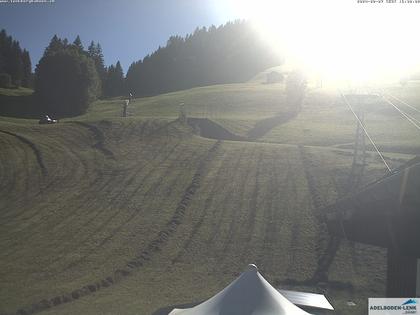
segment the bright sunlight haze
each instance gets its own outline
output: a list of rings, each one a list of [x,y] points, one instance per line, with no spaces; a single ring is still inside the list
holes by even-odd
[[[360,83],[372,80],[393,80],[409,74],[418,69],[418,64],[416,56],[420,55],[420,45],[414,34],[418,28],[420,20],[418,18],[420,6],[414,3],[400,4],[394,3],[357,3],[357,0],[334,1],[285,1],[265,0],[261,1],[243,0],[231,0],[231,8],[238,11],[238,15],[252,19],[255,23],[255,27],[261,34],[273,47],[284,55],[287,63],[297,65],[310,74],[333,80],[349,80]]]

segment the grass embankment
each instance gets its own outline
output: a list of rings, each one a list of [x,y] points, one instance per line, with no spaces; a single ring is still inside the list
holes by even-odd
[[[160,117],[173,120],[179,116],[179,104],[183,103],[189,117],[208,118],[224,127],[229,131],[241,137],[249,137],[256,124],[266,121],[269,125],[270,119],[281,117],[271,127],[257,137],[259,141],[320,146],[338,146],[344,148],[350,148],[354,140],[355,128],[355,118],[341,97],[337,89],[326,88],[322,89],[310,86],[302,105],[302,109],[296,114],[295,108],[289,105],[284,91],[284,84],[279,83],[275,84],[247,83],[243,84],[220,85],[198,88],[146,98],[135,99],[129,107],[130,115],[137,117]],[[416,138],[417,130],[397,111],[390,105],[379,98],[363,107],[366,128],[381,150],[392,152],[415,153],[420,151],[420,141]],[[101,117],[114,117],[122,114],[122,101],[115,99],[107,101],[97,101],[83,118],[94,119]],[[416,93],[419,87],[413,84],[404,88],[393,86],[384,89],[410,102],[414,106],[420,107],[420,99]],[[419,113],[411,112],[419,119]]]
[[[282,84],[267,85],[249,84],[206,87],[135,100],[129,107],[130,118],[120,119],[122,100],[98,101],[86,115],[66,120],[56,125],[38,126],[36,120],[0,119],[0,218],[0,249],[3,253],[0,263],[0,313],[53,307],[44,314],[150,314],[162,307],[208,298],[236,277],[248,263],[255,262],[270,282],[280,287],[325,292],[340,314],[365,314],[366,297],[384,295],[387,252],[381,249],[343,241],[334,252],[327,249],[329,238],[318,209],[346,194],[352,159],[351,151],[336,146],[352,141],[355,124],[335,93],[321,90],[310,90],[300,114],[273,129],[260,139],[278,143],[264,143],[245,141],[219,141],[196,136],[190,127],[174,120],[178,116],[179,104],[184,102],[189,116],[211,118],[234,133],[244,136],[260,120],[293,110],[286,104]],[[379,115],[376,124],[392,149],[401,146],[400,138],[406,136],[398,130],[388,138],[389,120]],[[369,154],[364,183],[382,176],[385,170],[374,154]],[[388,151],[385,155],[392,166],[398,166],[412,156]],[[403,148],[418,148],[414,132]],[[347,307],[347,300],[356,301],[357,307]]]

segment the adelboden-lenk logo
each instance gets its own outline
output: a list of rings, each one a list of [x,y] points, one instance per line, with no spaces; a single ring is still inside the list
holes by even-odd
[[[420,299],[416,298],[369,298],[368,313],[370,315],[377,315],[381,314],[381,315],[414,314],[420,314],[420,312],[417,313],[418,304]]]

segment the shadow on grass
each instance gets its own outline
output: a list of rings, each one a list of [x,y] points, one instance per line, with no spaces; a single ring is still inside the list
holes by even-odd
[[[350,293],[354,293],[354,287],[352,283],[343,281],[328,280],[324,281],[320,281],[313,279],[303,280],[299,280],[287,278],[288,279],[274,281],[274,287],[284,286],[291,287],[301,286],[316,287],[323,290],[323,292],[328,289],[333,290],[346,291]]]
[[[181,304],[169,306],[164,307],[157,310],[150,315],[168,315],[173,309],[177,308],[182,309],[191,308],[204,302],[204,299],[203,301],[185,304]]]
[[[212,139],[221,140],[243,141],[247,139],[246,138],[236,135],[232,133],[220,125],[211,120],[207,118],[188,118],[187,121],[189,125],[193,128],[196,133],[203,137]]]
[[[34,95],[26,95],[16,96],[0,95],[0,116],[12,117],[17,118],[28,118],[26,119],[35,118],[40,118],[42,111],[40,110],[40,106],[36,103]]]
[[[295,110],[286,113],[282,113],[275,116],[264,119],[257,122],[252,129],[248,131],[247,135],[250,139],[255,140],[264,136],[274,128],[281,124],[283,124],[296,117],[300,110]]]

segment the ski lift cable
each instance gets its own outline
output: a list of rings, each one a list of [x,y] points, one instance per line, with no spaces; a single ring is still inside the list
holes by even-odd
[[[392,173],[392,171],[390,167],[386,161],[376,145],[373,140],[368,133],[365,127],[358,116],[357,115],[354,111],[352,107],[342,92],[340,90],[340,93],[342,97],[351,111],[362,128],[364,132],[376,151],[389,172]]]
[[[399,112],[406,115],[403,117],[407,118],[405,117],[407,116],[416,123],[416,125],[420,126],[420,120],[416,118],[411,114],[405,111],[400,108],[394,103],[388,100],[388,102],[391,102],[394,107],[398,107],[399,111],[401,111]],[[420,111],[419,111],[414,107],[395,97],[388,93],[386,93],[387,95],[392,97],[403,104],[408,106],[414,110],[418,111],[420,114]],[[383,95],[382,93],[382,98],[384,98],[384,97],[385,92]]]
[[[413,110],[419,113],[420,113],[420,110],[417,108],[413,106],[398,98],[393,95],[392,95],[388,93],[385,93],[389,96],[403,104],[407,106]]]
[[[401,107],[399,107],[394,103],[392,104],[397,107],[398,107],[401,112],[402,113],[404,114],[413,121],[414,121],[416,125],[420,126],[420,120],[416,118],[411,114],[410,114],[407,112],[401,109]]]
[[[399,108],[393,103],[385,97],[383,95],[382,97],[386,102],[392,106],[412,124],[419,130],[420,130],[420,121],[417,120],[417,119],[406,113]]]

